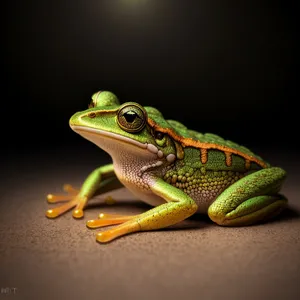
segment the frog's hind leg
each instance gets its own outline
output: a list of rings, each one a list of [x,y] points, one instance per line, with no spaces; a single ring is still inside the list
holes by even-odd
[[[170,185],[161,179],[155,178],[152,183],[151,189],[155,194],[165,199],[168,203],[164,203],[141,214],[136,216],[127,216],[120,220],[121,224],[111,229],[104,231],[98,233],[96,239],[98,242],[103,243],[108,242],[116,238],[133,232],[153,230],[164,228],[168,226],[173,225],[189,217],[197,211],[198,207],[194,201],[185,192]],[[113,219],[117,222],[118,218]],[[128,217],[128,221],[124,219]]]
[[[209,207],[208,212],[210,219],[220,225],[227,226],[244,226],[259,222],[264,221],[277,215],[287,206],[287,200],[283,195],[277,194],[280,188],[286,175],[285,171],[276,167],[260,170],[245,177],[236,182],[227,189],[221,194],[217,198]]]

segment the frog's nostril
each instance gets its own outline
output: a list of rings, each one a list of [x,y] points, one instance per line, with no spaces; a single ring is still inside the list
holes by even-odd
[[[96,113],[92,112],[93,113],[89,113],[88,116],[90,118],[95,118],[96,117]]]

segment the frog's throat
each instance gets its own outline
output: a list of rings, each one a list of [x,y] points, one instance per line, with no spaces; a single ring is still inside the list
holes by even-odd
[[[146,150],[143,154],[150,154],[153,160],[154,159],[158,161],[145,166],[141,169],[142,173],[150,168],[157,167],[163,164],[161,159],[164,159],[164,153],[160,150],[154,145],[149,143],[143,143],[115,133],[99,129],[92,128],[83,126],[74,125],[70,125],[73,131],[74,131],[95,144],[104,150],[103,140],[101,140],[101,137],[107,138],[116,141],[120,141],[133,146],[136,146],[137,148]],[[168,154],[165,158],[168,163],[172,163],[177,157],[173,154]],[[111,151],[106,151],[109,152]]]

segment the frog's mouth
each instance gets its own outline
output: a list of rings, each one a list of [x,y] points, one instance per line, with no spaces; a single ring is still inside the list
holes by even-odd
[[[132,139],[115,133],[103,130],[77,125],[70,125],[71,129],[85,138],[95,144],[102,149],[112,155],[119,155],[124,152],[126,146],[126,152],[132,152],[136,155],[145,156],[149,159],[162,159],[164,156],[163,152],[154,145],[150,143],[142,143],[138,141]]]
[[[146,149],[147,147],[147,143],[142,143],[138,141],[129,138],[115,133],[99,129],[76,125],[70,125],[71,129],[85,138],[96,144],[101,148],[102,148],[105,137],[111,140],[115,140],[123,142],[129,144],[134,145],[140,148]]]

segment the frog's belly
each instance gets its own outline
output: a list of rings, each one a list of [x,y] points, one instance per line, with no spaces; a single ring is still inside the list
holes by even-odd
[[[197,213],[207,214],[208,209],[209,207],[215,199],[217,197],[210,197],[212,198],[206,197],[200,197],[202,196],[193,197],[191,196],[197,205],[198,207]]]
[[[154,207],[157,206],[161,205],[162,204],[167,202],[162,198],[156,195],[149,189],[140,189],[135,187],[137,186],[129,184],[124,184],[129,191],[140,200]]]
[[[167,202],[166,200],[154,194],[150,189],[148,190],[143,190],[138,188],[137,189],[135,185],[127,184],[129,183],[125,184],[125,185],[128,190],[140,200],[154,207],[162,204]],[[215,197],[204,197],[200,195],[200,196],[195,197],[192,195],[190,195],[196,203],[198,206],[197,214],[198,213],[206,214],[209,206],[215,199]]]

